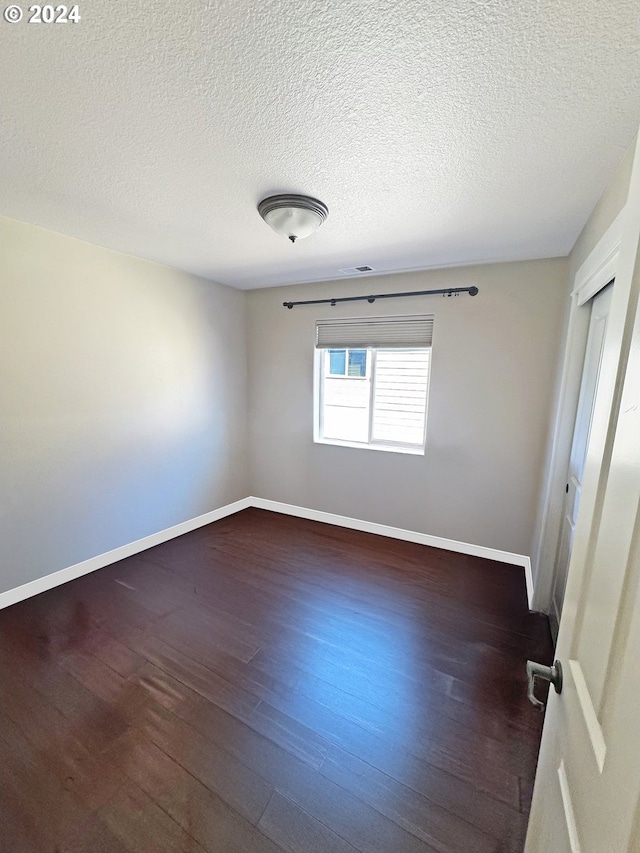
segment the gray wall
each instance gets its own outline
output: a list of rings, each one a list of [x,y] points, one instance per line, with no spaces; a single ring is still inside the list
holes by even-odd
[[[246,454],[246,348],[243,293],[205,280],[8,219],[1,220],[0,405],[0,592],[194,517],[249,494]]]
[[[453,269],[251,291],[247,294],[250,379],[250,441],[253,495],[494,548],[528,554],[532,536],[568,273],[566,258]],[[429,312],[435,314],[435,325],[426,453],[423,457],[313,443],[313,345],[315,320],[322,318]],[[335,306],[306,306],[286,310],[282,300],[471,285],[480,287],[479,296],[433,297]]]

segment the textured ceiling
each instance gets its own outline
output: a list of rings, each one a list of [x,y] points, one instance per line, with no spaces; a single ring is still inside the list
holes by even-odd
[[[490,260],[511,260],[567,254],[638,127],[640,75],[637,0],[272,0],[150,0],[134,3],[81,0],[79,24],[0,24],[3,43],[0,68],[4,117],[2,213],[86,240],[245,288],[338,277],[340,269],[368,263],[379,272]],[[256,202],[275,191],[315,195],[329,205],[329,219],[318,233],[294,245],[277,236],[257,215]]]

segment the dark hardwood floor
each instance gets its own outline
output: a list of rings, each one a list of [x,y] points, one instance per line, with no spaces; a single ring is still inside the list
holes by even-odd
[[[9,853],[136,853],[198,851],[257,853],[334,851],[519,853],[522,848],[543,718],[526,700],[525,660],[552,660],[547,618],[528,613],[522,569],[251,508],[0,612],[0,849]]]

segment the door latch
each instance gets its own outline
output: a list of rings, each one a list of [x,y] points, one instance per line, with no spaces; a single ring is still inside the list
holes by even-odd
[[[555,660],[551,667],[547,666],[528,660],[526,666],[528,685],[528,690],[527,695],[532,704],[541,710],[545,708],[544,703],[537,699],[534,692],[536,678],[540,678],[549,681],[554,687],[556,693],[560,694],[562,690],[563,675],[562,674],[562,666],[559,660]]]

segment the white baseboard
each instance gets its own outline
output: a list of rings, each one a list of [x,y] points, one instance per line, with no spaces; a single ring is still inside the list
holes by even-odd
[[[235,513],[251,506],[251,498],[245,498],[130,543],[32,581],[7,591],[0,593],[0,609],[4,608],[57,586],[143,551],[176,537]]]
[[[533,594],[533,584],[530,558],[524,555],[458,541],[386,525],[338,515],[331,513],[288,504],[253,496],[249,498],[251,506],[262,509],[302,518],[424,545],[519,566],[524,568],[528,601],[530,607]]]
[[[0,609],[8,606],[111,564],[247,508],[252,507],[374,534],[524,567],[529,607],[533,597],[533,585],[530,560],[528,556],[439,537],[432,535],[302,507],[262,498],[250,496],[136,541],[45,576],[0,594]]]

